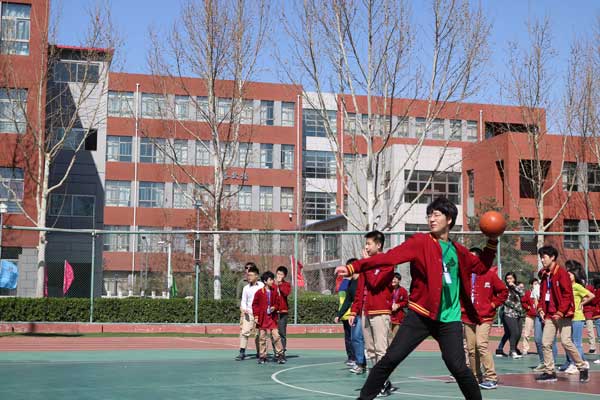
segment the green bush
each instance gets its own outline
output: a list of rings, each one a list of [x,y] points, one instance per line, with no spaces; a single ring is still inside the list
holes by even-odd
[[[127,298],[122,299],[112,298],[99,298],[94,300],[94,322],[172,323],[194,323],[194,300],[179,298],[167,299]],[[27,321],[46,322],[89,322],[90,303],[89,299],[75,298],[0,298],[0,320],[7,322]],[[337,297],[308,293],[304,293],[299,296],[298,303],[298,323],[309,324],[332,323],[338,304]],[[239,301],[231,299],[222,300],[200,300],[199,305],[199,323],[237,323],[239,319]],[[294,307],[293,299],[290,303],[290,322],[293,322],[293,313]]]

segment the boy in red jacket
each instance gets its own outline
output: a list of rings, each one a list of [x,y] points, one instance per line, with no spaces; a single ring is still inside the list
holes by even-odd
[[[273,344],[276,359],[279,364],[283,364],[286,362],[283,356],[283,349],[277,326],[277,310],[280,303],[277,291],[274,287],[274,275],[270,270],[262,274],[261,279],[265,286],[260,289],[255,295],[252,305],[253,314],[259,334],[259,358],[258,363],[263,365],[266,361],[267,353],[267,336],[270,336]]]
[[[472,321],[479,322],[479,318],[470,298],[472,273],[484,274],[491,266],[496,253],[497,238],[490,238],[482,254],[481,259],[469,253],[467,248],[449,239],[449,233],[456,221],[458,214],[458,208],[446,198],[438,198],[427,206],[427,216],[430,232],[415,234],[402,244],[385,253],[357,261],[348,266],[337,267],[336,272],[345,275],[360,273],[385,265],[394,265],[410,262],[411,274],[412,278],[409,299],[409,310],[404,320],[385,355],[372,370],[360,393],[360,399],[369,400],[375,398],[394,369],[423,341],[429,336],[433,336],[439,344],[444,362],[456,380],[465,398],[472,400],[481,400],[481,391],[473,374],[467,366],[463,348],[463,341],[461,315],[461,304]]]
[[[571,282],[568,272],[557,263],[558,251],[552,246],[548,245],[540,248],[538,253],[544,268],[541,270],[540,297],[537,308],[538,314],[545,323],[543,330],[542,343],[544,355],[545,371],[535,379],[540,382],[553,382],[557,380],[556,376],[554,359],[552,349],[554,339],[558,333],[565,351],[580,371],[580,383],[589,381],[588,367],[581,357],[572,340],[571,335],[572,330],[571,324],[574,313],[574,296]]]
[[[279,266],[276,271],[276,286],[280,301],[278,312],[278,332],[281,338],[284,355],[283,356],[285,359],[285,353],[287,350],[287,328],[289,307],[287,299],[291,292],[291,284],[285,280],[289,270],[284,266]]]
[[[525,321],[521,336],[523,341],[522,348],[522,355],[524,356],[528,354],[530,347],[529,341],[532,336],[534,336],[534,330],[535,320],[537,316],[537,300],[536,295],[531,295],[537,286],[538,296],[539,294],[539,280],[535,278],[530,281],[530,289],[526,291],[521,300],[522,306],[526,314],[525,317]]]
[[[393,290],[392,295],[391,328],[391,341],[396,334],[405,316],[405,309],[408,305],[408,293],[406,289],[401,286],[401,273],[395,273],[392,282],[392,286]]]
[[[480,319],[480,323],[473,322],[466,313],[462,313],[467,350],[471,369],[476,377],[481,377],[479,387],[488,390],[497,388],[497,376],[494,363],[494,358],[488,347],[491,327],[496,315],[496,311],[506,300],[508,296],[508,290],[505,284],[497,275],[497,268],[493,267],[483,275],[472,274],[471,299]],[[468,251],[479,258],[483,252],[480,248],[474,247]],[[484,366],[481,373],[480,366]]]

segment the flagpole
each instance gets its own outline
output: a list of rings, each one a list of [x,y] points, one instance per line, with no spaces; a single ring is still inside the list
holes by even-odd
[[[93,321],[94,305],[94,273],[95,267],[94,269],[95,259],[95,246],[96,234],[95,230],[93,231],[92,232],[92,246],[91,269],[91,285],[90,294],[91,298],[90,305],[90,323],[94,322]]]
[[[293,265],[294,273],[294,283],[295,281],[294,288],[294,324],[296,325],[298,322],[298,317],[297,319],[298,313],[298,278],[297,274],[298,268],[298,235],[296,232],[294,235],[294,261]]]

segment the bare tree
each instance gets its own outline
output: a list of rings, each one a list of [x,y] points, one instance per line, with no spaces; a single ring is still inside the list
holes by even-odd
[[[253,129],[242,125],[251,124],[253,108],[251,101],[244,100],[250,85],[249,81],[256,72],[258,58],[263,47],[268,26],[267,5],[263,0],[189,0],[183,6],[181,16],[164,41],[159,40],[157,32],[152,32],[153,48],[149,57],[150,66],[153,73],[159,75],[157,85],[163,88],[165,95],[171,87],[183,95],[170,116],[177,121],[170,126],[196,140],[196,146],[200,146],[210,158],[204,165],[212,168],[212,176],[209,183],[196,173],[194,169],[177,159],[175,151],[166,151],[174,165],[173,177],[182,176],[193,183],[196,189],[190,194],[194,201],[202,199],[202,212],[209,222],[211,230],[219,230],[224,228],[223,210],[228,208],[227,203],[233,200],[246,180],[246,168],[249,164],[251,154],[248,150]],[[216,233],[213,238],[214,299],[221,299],[221,263],[222,253],[221,236]],[[233,179],[239,184],[238,190],[229,190],[224,181]],[[198,97],[198,83],[189,77],[201,78],[203,96]],[[189,107],[191,113],[186,116],[182,107]],[[198,120],[200,124],[190,123],[190,119]]]
[[[114,34],[108,3],[99,3],[89,11],[89,21],[86,36],[78,49],[68,49],[55,45],[58,16],[54,15],[48,24],[41,19],[49,16],[37,16],[40,20],[34,21],[34,25],[47,27],[41,33],[43,40],[30,45],[39,47],[34,50],[40,57],[33,58],[34,89],[30,95],[25,91],[17,89],[3,89],[4,94],[14,106],[9,114],[2,117],[11,121],[19,135],[17,141],[11,149],[14,153],[14,167],[23,169],[28,196],[33,198],[34,207],[24,206],[23,202],[17,202],[21,212],[32,225],[39,228],[46,228],[50,196],[64,187],[88,139],[105,117],[106,102],[99,101],[107,91],[107,76],[114,49],[118,43]],[[1,57],[0,62],[0,74],[3,88],[19,88],[21,84],[21,64],[13,57]],[[46,232],[40,230],[37,251],[38,264],[36,290],[36,296],[40,297],[44,295],[45,256],[47,243]],[[51,181],[51,170],[59,155],[65,164],[64,171],[58,180]],[[8,185],[4,188],[17,200],[23,195],[17,186]],[[79,56],[71,62],[63,62],[62,58],[69,52],[76,52]]]
[[[449,140],[457,140],[453,133],[436,137],[439,127],[437,119],[440,115],[460,115],[460,103],[478,91],[482,66],[487,56],[487,44],[490,28],[480,9],[473,9],[467,0],[435,0],[431,2],[432,25],[423,33],[417,31],[408,6],[404,0],[330,1],[305,0],[296,20],[286,19],[285,26],[291,38],[298,69],[288,68],[288,78],[314,90],[316,94],[303,98],[319,115],[336,156],[337,172],[350,202],[362,211],[353,215],[339,206],[351,225],[358,229],[394,229],[423,192],[407,207],[403,200],[406,187],[400,185],[406,169],[412,175],[424,148],[425,139],[440,139],[443,143],[431,175],[441,170]],[[387,174],[386,167],[390,158],[390,149],[395,137],[408,136],[408,116],[421,113],[425,119],[424,127],[408,145],[397,169]],[[342,126],[337,128],[328,114],[328,92],[337,93],[334,109],[342,114]],[[386,207],[387,219],[376,224],[381,215],[376,212]],[[391,203],[387,197],[390,190],[398,192]],[[427,38],[427,42],[419,48],[417,39]]]

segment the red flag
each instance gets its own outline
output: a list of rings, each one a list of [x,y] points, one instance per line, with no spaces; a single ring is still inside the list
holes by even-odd
[[[298,260],[295,266],[297,271],[296,276],[296,280],[298,288],[299,287],[304,287],[305,283],[304,278],[302,272],[303,266],[301,262],[299,261]],[[290,256],[290,258],[292,266],[292,271],[294,267],[294,261],[295,261],[293,256]]]
[[[65,260],[64,266],[64,270],[63,291],[63,295],[66,295],[74,279],[74,273],[72,267],[68,262],[69,261]]]
[[[48,297],[48,279],[47,266],[44,265],[44,297]]]

